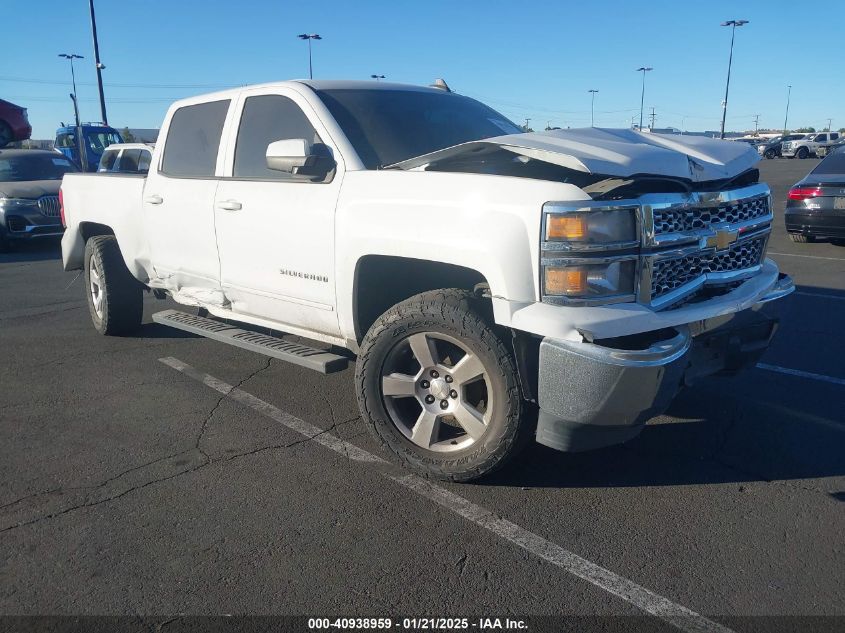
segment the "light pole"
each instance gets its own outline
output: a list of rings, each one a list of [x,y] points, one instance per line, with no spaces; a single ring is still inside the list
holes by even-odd
[[[97,75],[98,86],[102,121],[103,125],[108,125],[101,71],[106,68],[100,61],[96,24],[93,0],[89,0],[89,4],[93,41],[95,60],[95,64]]]
[[[299,34],[298,37],[299,39],[308,41],[309,61],[309,78],[313,79],[312,57],[311,50],[311,40],[322,40],[321,36],[318,34]]]
[[[84,59],[84,57],[76,54],[67,54],[63,53],[58,56],[69,60],[71,68],[73,91],[70,95],[74,105],[75,123],[75,137],[77,148],[79,164],[85,172],[87,165],[86,157],[84,153],[84,144],[81,137],[81,129],[76,91],[75,76],[73,61],[75,59]]]
[[[721,26],[731,26],[732,30],[731,43],[727,79],[726,84],[725,97],[723,103],[723,110],[720,134],[720,138],[724,140],[725,132],[725,122],[729,88],[732,59],[732,54],[736,27],[745,25],[750,22],[747,20],[729,20],[721,24]]]
[[[646,72],[652,71],[654,69],[651,67],[641,67],[637,69],[637,72],[642,72],[642,80],[641,103],[640,113],[639,130],[641,131],[643,123],[644,92],[645,86],[645,80]]]
[[[600,91],[593,89],[591,89],[587,91],[591,94],[591,127],[594,127],[594,106],[595,94],[599,92]]]
[[[385,78],[385,75],[371,74],[371,78],[376,79],[374,80],[378,81]]]
[[[792,85],[788,85],[788,90],[785,117],[783,131],[783,135],[787,135],[787,124],[789,107],[790,103],[791,89]]]

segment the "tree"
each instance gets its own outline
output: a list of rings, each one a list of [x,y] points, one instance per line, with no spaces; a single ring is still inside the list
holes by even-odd
[[[134,136],[130,131],[128,127],[124,127],[120,132],[122,139],[123,137],[124,142],[129,143],[137,141]]]
[[[813,133],[817,130],[813,127],[803,127],[795,130],[795,132],[800,133]]]

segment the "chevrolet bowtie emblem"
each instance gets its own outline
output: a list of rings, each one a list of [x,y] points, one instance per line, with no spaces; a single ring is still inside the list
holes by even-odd
[[[718,250],[723,250],[738,240],[738,231],[724,230],[719,230],[713,235],[708,237],[706,243],[707,247],[712,248],[714,247]]]

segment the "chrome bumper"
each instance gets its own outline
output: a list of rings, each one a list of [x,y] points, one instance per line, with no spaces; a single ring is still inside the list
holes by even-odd
[[[648,419],[662,413],[680,389],[705,376],[716,374],[730,374],[755,364],[768,347],[778,322],[759,313],[758,308],[765,303],[785,296],[794,290],[792,279],[782,274],[776,285],[751,309],[653,333],[607,339],[589,343],[546,338],[540,343],[537,398],[540,409],[536,438],[539,443],[560,450],[573,452],[588,450],[625,442],[639,434]]]

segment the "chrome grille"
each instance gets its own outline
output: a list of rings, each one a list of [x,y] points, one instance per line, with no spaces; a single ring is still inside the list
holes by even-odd
[[[653,265],[651,285],[652,301],[693,281],[706,274],[739,271],[759,265],[764,253],[767,235],[758,237],[734,244],[728,250],[711,252],[704,251],[681,257],[668,259],[656,259]]]
[[[38,199],[38,206],[42,215],[49,217],[60,217],[60,205],[58,196],[44,196]]]
[[[766,217],[770,214],[769,201],[769,195],[733,201],[712,207],[670,207],[663,209],[657,208],[653,210],[655,235],[685,232],[707,229],[719,224],[733,224]]]

